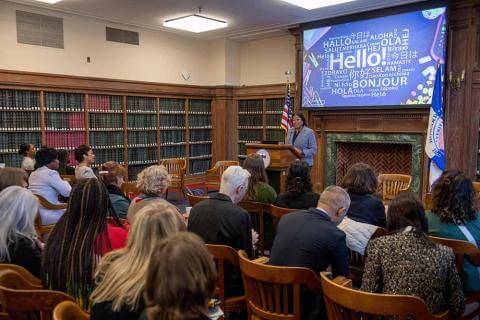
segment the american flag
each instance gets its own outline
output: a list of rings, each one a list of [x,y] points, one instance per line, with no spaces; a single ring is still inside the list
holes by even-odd
[[[290,92],[290,84],[287,84],[287,89],[284,106],[282,116],[281,123],[281,127],[286,131],[287,131],[293,126],[292,119],[292,106]]]

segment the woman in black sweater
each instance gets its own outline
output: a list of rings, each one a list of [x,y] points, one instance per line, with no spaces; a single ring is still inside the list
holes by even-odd
[[[364,163],[356,163],[350,168],[342,180],[342,187],[346,189],[351,199],[351,203],[347,215],[351,219],[360,222],[369,224],[384,228],[386,228],[386,221],[385,208],[381,200],[372,194],[377,190],[378,182],[376,175],[372,167]]]

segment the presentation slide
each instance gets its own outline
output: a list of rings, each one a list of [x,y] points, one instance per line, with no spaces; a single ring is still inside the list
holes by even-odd
[[[431,103],[437,62],[443,64],[445,60],[446,31],[445,7],[423,10],[307,30],[303,34],[303,71],[302,108],[341,107],[377,107],[411,105],[427,105]]]

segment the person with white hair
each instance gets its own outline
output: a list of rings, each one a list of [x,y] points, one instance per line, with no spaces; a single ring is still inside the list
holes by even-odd
[[[40,277],[41,259],[41,252],[40,243],[37,239],[37,234],[34,226],[34,222],[39,208],[38,201],[34,194],[29,190],[19,186],[10,186],[0,192],[0,232],[0,263],[7,263],[19,265],[26,269],[36,277]]]
[[[250,214],[245,210],[236,204],[243,199],[248,188],[248,182],[250,175],[248,171],[239,166],[230,166],[224,172],[221,179],[220,189],[218,193],[211,194],[209,198],[198,203],[191,209],[188,221],[188,230],[197,234],[208,244],[216,244],[229,246],[237,250],[245,250],[251,259],[253,256],[252,233],[252,227]],[[243,294],[243,289],[240,271],[233,268],[229,268],[225,272],[227,279],[225,280],[227,297],[238,296]]]

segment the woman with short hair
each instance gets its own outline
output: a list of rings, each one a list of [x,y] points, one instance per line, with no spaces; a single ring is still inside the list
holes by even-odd
[[[26,171],[19,168],[15,168],[8,167],[4,168],[0,168],[0,192],[6,188],[10,186],[19,186],[24,188],[28,186],[28,175]]]
[[[455,263],[455,258],[452,249],[432,242],[427,236],[428,226],[423,206],[419,200],[411,193],[400,193],[391,203],[388,208],[387,221],[387,228],[389,235],[370,240],[366,254],[365,269],[361,289],[367,292],[416,296],[424,300],[432,313],[437,313],[450,310],[452,318],[456,319],[462,314],[465,307],[465,301]]]
[[[131,202],[129,198],[125,196],[121,190],[121,186],[122,186],[124,182],[124,178],[126,175],[126,171],[124,167],[115,161],[109,161],[102,165],[100,173],[101,180],[105,185],[108,191],[111,202],[114,210],[119,218],[126,219],[129,206]]]
[[[475,192],[471,180],[458,170],[448,170],[443,172],[439,178],[434,184],[432,192],[433,194],[433,208],[427,215],[429,227],[429,233],[434,236],[466,241],[471,243],[480,248],[480,218],[475,209]],[[466,259],[463,266],[463,271],[461,275],[463,285],[465,292],[476,292],[480,291],[480,274],[477,269],[471,262]]]
[[[95,156],[91,147],[85,144],[83,144],[74,149],[74,153],[75,159],[78,163],[78,165],[75,169],[75,175],[76,179],[96,178],[95,174],[91,168],[91,166],[94,162]]]
[[[126,245],[127,231],[120,226],[120,222],[112,209],[106,188],[98,179],[81,179],[76,185],[70,197],[67,210],[57,223],[48,238],[43,259],[43,281],[45,288],[62,291],[72,296],[86,310],[89,306],[89,297],[93,287],[93,275],[100,257],[113,250],[122,248]]]
[[[36,277],[40,277],[41,259],[41,245],[37,238],[37,234],[34,226],[34,222],[38,212],[38,202],[35,196],[28,190],[19,186],[10,186],[0,192],[0,263],[9,263],[19,265],[23,267]]]
[[[34,145],[32,144],[21,144],[19,148],[18,153],[23,156],[22,164],[21,165],[21,169],[23,169],[27,171],[33,171],[35,168],[35,159],[36,149]]]
[[[147,274],[145,295],[147,307],[146,311],[149,320],[165,319],[174,320],[208,320],[208,304],[213,295],[216,281],[216,266],[202,239],[193,233],[182,232],[163,239],[153,252]],[[141,318],[146,319],[145,315]]]
[[[120,320],[137,319],[145,307],[143,296],[145,290],[147,269],[155,248],[162,239],[177,232],[186,230],[186,225],[179,217],[176,209],[173,205],[162,199],[156,199],[155,201],[151,201],[139,211],[129,233],[127,247],[109,253],[103,258],[98,267],[95,278],[96,288],[90,297],[92,302],[91,320],[99,319],[104,320],[110,319]]]
[[[386,224],[385,208],[380,198],[374,196],[378,186],[378,182],[377,177],[372,167],[364,163],[357,163],[349,168],[342,180],[341,186],[347,190],[351,200],[351,204],[348,212],[347,217],[358,222],[364,223],[385,228]]]

